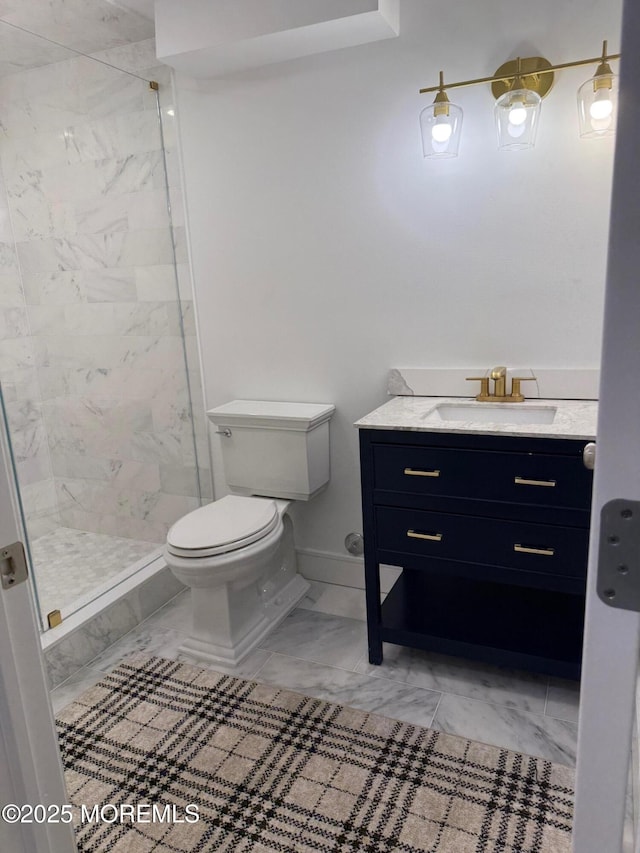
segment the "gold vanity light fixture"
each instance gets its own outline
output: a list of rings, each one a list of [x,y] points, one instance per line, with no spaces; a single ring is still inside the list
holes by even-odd
[[[438,86],[419,89],[421,94],[437,92],[434,103],[421,112],[420,117],[423,151],[424,157],[456,157],[458,152],[462,122],[462,108],[449,102],[446,90],[480,84],[490,84],[495,101],[495,117],[499,149],[514,150],[534,147],[542,100],[552,89],[555,71],[598,63],[595,75],[583,84],[578,91],[580,137],[610,136],[616,128],[617,78],[612,71],[609,62],[620,58],[620,54],[608,54],[607,41],[603,41],[602,57],[589,58],[553,65],[543,57],[518,57],[501,65],[492,76],[445,84],[441,70]]]
[[[495,83],[492,89],[496,98],[494,113],[499,148],[505,150],[515,150],[534,147],[543,96],[539,92],[547,93],[553,82],[553,74],[541,75],[534,73],[528,75],[529,80],[525,82],[522,58],[518,57],[514,62],[505,63],[495,74],[506,73],[515,70],[516,75],[504,93],[498,95],[501,87]],[[541,57],[533,57],[527,65],[535,66],[535,70],[550,64]]]
[[[458,153],[462,125],[463,111],[458,105],[451,103],[444,89],[443,71],[440,71],[439,80],[439,86],[433,104],[423,110],[420,114],[420,122],[424,157],[448,158],[456,157]]]
[[[593,137],[613,135],[616,123],[618,84],[618,77],[613,73],[608,60],[616,57],[607,57],[607,40],[603,44],[603,49],[601,59],[594,76],[588,80],[579,88],[577,96],[581,137]]]

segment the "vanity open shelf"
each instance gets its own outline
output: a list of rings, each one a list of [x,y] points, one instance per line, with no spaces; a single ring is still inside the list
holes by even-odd
[[[365,548],[365,571],[370,663],[381,663],[383,641],[571,678],[579,678],[583,628],[592,474],[582,463],[586,440],[477,433],[466,434],[413,430],[360,428],[360,442]],[[380,565],[400,566],[403,572],[381,606],[380,601]]]
[[[472,580],[438,574],[428,574],[405,570],[382,604],[379,628],[381,641],[479,660],[498,665],[549,673],[568,678],[578,678],[581,653],[584,612],[584,599],[579,596]],[[544,623],[539,622],[544,613]]]

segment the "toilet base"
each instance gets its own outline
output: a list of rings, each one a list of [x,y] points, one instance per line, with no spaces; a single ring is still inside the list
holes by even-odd
[[[233,667],[241,663],[294,608],[310,589],[309,583],[300,575],[296,573],[277,593],[270,601],[264,604],[260,618],[242,638],[236,641],[232,647],[203,638],[188,637],[179,648],[180,652],[193,659],[212,664],[217,664],[228,667]]]

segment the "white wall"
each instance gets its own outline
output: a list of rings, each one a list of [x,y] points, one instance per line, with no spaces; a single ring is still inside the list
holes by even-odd
[[[609,140],[583,141],[577,135],[576,89],[596,68],[564,71],[544,104],[538,144],[532,152],[497,152],[489,87],[462,89],[454,97],[466,112],[460,158],[444,162],[422,161],[417,115],[430,101],[417,90],[436,83],[440,67],[450,81],[491,74],[507,57],[540,53],[555,63],[599,54],[603,37],[619,49],[620,3],[585,0],[486,3],[403,0],[398,39],[308,58],[202,85],[179,80],[179,104],[190,235],[208,406],[237,397],[334,402],[338,410],[332,424],[332,480],[328,491],[296,513],[298,545],[342,555],[344,534],[361,528],[357,434],[351,422],[384,401],[385,376],[390,366],[490,366],[496,363],[553,367],[598,365],[613,144]],[[217,494],[224,489],[218,464]]]

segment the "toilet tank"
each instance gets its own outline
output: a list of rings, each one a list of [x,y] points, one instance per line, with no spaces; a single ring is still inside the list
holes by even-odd
[[[308,500],[320,492],[328,483],[330,475],[329,448],[329,421],[336,409],[332,404],[324,404],[236,400],[207,411],[208,418],[217,426],[222,450],[225,478],[231,492],[244,495],[258,495],[299,500]]]

